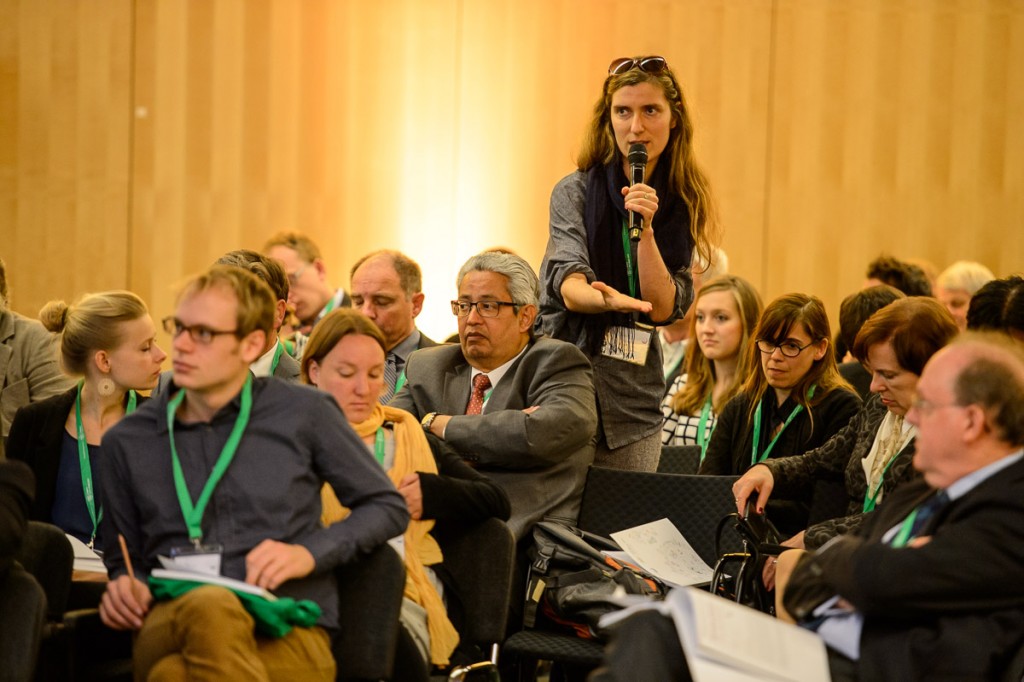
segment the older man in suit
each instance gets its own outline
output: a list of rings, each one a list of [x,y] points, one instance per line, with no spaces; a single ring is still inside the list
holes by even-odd
[[[387,404],[404,382],[402,378],[406,362],[413,351],[438,345],[417,328],[415,320],[422,308],[424,297],[422,290],[422,275],[419,265],[409,257],[395,250],[379,250],[366,255],[357,261],[351,272],[351,294],[353,306],[367,316],[380,328],[386,344],[385,391],[379,399],[382,404]]]
[[[531,335],[537,311],[538,277],[522,258],[507,253],[485,252],[468,259],[457,277],[458,299],[451,303],[458,320],[460,344],[425,348],[410,355],[406,368],[407,382],[390,404],[420,416],[424,429],[451,444],[464,458],[502,486],[511,500],[512,514],[509,524],[517,538],[523,538],[535,522],[548,515],[575,522],[588,465],[592,462],[597,419],[591,367],[585,356],[572,344]]]
[[[813,555],[794,550],[783,554],[778,566],[795,562],[782,602],[801,625],[817,632],[829,647],[833,680],[1005,680],[1017,655],[1024,647],[1024,541],[1024,374],[1024,355],[1004,338],[967,335],[935,354],[925,367],[917,388],[918,398],[906,418],[919,428],[914,464],[924,477],[894,491],[855,533],[835,539]],[[622,630],[623,637],[638,644],[610,648],[610,666],[593,678],[602,682],[652,674],[651,679],[689,679],[677,645],[665,633],[673,627],[668,620],[645,613],[644,622]]]

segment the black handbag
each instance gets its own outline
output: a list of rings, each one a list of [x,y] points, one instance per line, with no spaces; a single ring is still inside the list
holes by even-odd
[[[611,540],[556,522],[541,521],[535,526],[533,532],[534,546],[530,549],[531,563],[524,612],[524,624],[528,629],[534,627],[568,631],[580,637],[591,639],[600,637],[597,627],[599,617],[620,608],[611,598],[620,593],[655,596],[664,596],[665,586],[638,567],[621,563],[602,554],[601,550],[619,550],[618,545]]]
[[[764,586],[762,576],[764,563],[770,557],[776,556],[787,548],[779,544],[781,540],[780,534],[764,514],[748,511],[746,517],[734,512],[723,517],[716,528],[716,554],[719,558],[715,566],[710,588],[711,592],[734,601],[773,615],[775,610],[773,595]],[[725,533],[730,527],[740,537],[742,550],[731,552],[721,552]]]

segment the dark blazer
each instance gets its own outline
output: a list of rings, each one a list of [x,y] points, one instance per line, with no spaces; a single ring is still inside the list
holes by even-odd
[[[584,354],[570,343],[544,338],[533,341],[494,389],[482,415],[464,415],[471,390],[471,368],[458,344],[435,346],[412,353],[405,367],[407,382],[389,404],[410,412],[420,418],[431,411],[453,416],[446,427],[445,440],[465,459],[503,487],[511,502],[512,513],[509,525],[516,537],[521,539],[535,522],[550,514],[574,522],[577,516],[587,469],[593,460],[597,417],[591,365]],[[524,408],[539,406],[537,411],[526,415]]]
[[[984,481],[936,513],[920,534],[931,536],[931,541],[918,548],[894,548],[880,541],[885,532],[903,521],[911,510],[934,493],[921,478],[894,491],[854,534],[845,536],[797,565],[786,592],[785,605],[797,618],[807,613],[822,596],[842,595],[865,616],[858,670],[861,680],[997,680],[1024,641],[1024,544],[1021,540],[1024,517],[1024,460],[1019,461]]]
[[[19,410],[15,417],[8,442],[7,456],[12,459],[24,461],[33,471],[36,481],[36,493],[29,518],[35,521],[52,522],[51,511],[55,499],[56,485],[66,420],[74,406],[77,390],[77,385],[61,394],[26,406]],[[143,396],[138,396],[139,404],[148,399]]]
[[[877,395],[872,395],[848,424],[823,445],[802,455],[767,460],[763,463],[771,470],[774,480],[774,493],[786,498],[809,497],[818,481],[844,475],[846,492],[849,498],[846,515],[809,526],[805,536],[805,546],[809,549],[817,548],[836,535],[848,533],[858,527],[864,517],[863,506],[867,485],[862,463],[870,451],[887,410]],[[898,453],[882,482],[882,500],[896,488],[919,475],[911,465],[915,449],[912,438]]]

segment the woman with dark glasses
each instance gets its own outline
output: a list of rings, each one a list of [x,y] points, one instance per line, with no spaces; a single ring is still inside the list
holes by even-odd
[[[777,298],[766,307],[753,334],[754,343],[749,346],[750,360],[758,369],[749,375],[740,393],[726,404],[716,426],[699,473],[717,475],[740,475],[749,468],[772,458],[800,455],[823,444],[849,423],[860,406],[860,398],[838,373],[828,318],[823,303],[814,296],[794,292]],[[794,533],[806,527],[813,490],[769,506],[768,515],[781,530]]]
[[[692,146],[693,128],[680,86],[663,57],[618,58],[611,63],[577,160],[578,169],[557,184],[551,196],[549,240],[541,270],[541,320],[546,334],[577,344],[592,360],[601,425],[595,463],[620,468],[654,471],[659,457],[661,418],[659,406],[664,390],[660,347],[652,326],[667,323],[683,315],[693,297],[689,265],[694,247],[710,261],[713,222],[710,186],[695,160]],[[635,156],[647,156],[643,180],[630,183],[631,147]],[[629,213],[636,216],[640,232],[629,235]]]

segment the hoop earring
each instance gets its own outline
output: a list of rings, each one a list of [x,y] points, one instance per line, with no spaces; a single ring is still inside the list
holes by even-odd
[[[116,390],[116,386],[112,379],[105,377],[97,382],[97,391],[100,396],[107,397],[113,394]]]

